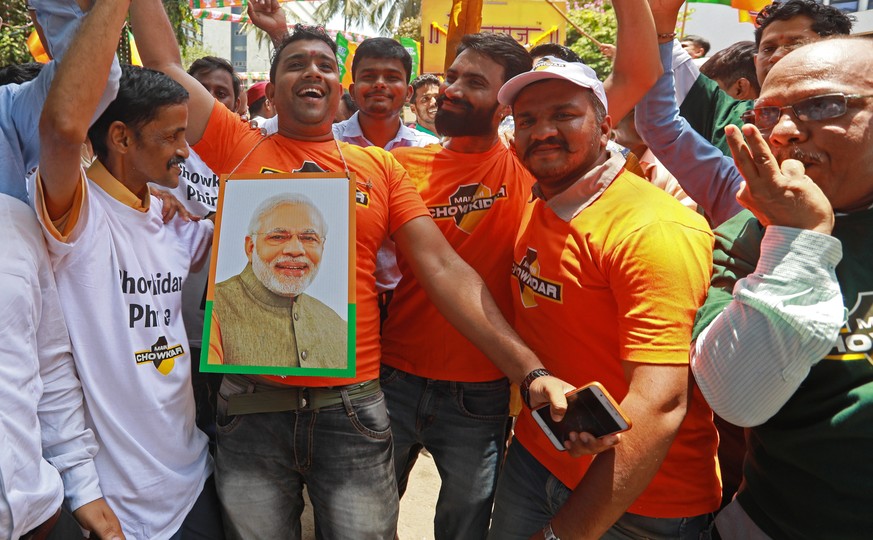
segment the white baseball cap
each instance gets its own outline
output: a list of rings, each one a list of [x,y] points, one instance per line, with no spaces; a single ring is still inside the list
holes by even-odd
[[[608,111],[608,105],[604,87],[593,69],[581,62],[568,62],[552,56],[545,56],[536,63],[531,71],[520,74],[507,81],[501,88],[498,94],[498,99],[501,104],[511,106],[522,89],[535,82],[550,79],[562,79],[591,90]]]

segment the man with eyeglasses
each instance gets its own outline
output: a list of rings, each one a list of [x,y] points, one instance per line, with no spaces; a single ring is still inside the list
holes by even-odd
[[[326,240],[327,225],[323,215],[310,199],[301,194],[288,193],[271,196],[257,207],[250,222],[244,248],[249,262],[241,273],[216,285],[212,323],[209,362],[237,365],[344,369],[347,365],[347,324],[335,311],[317,299],[304,293],[318,274]],[[253,340],[252,335],[270,335],[270,340]]]
[[[719,537],[727,539],[803,538],[868,538],[873,526],[871,478],[873,471],[873,347],[873,239],[869,232],[873,223],[873,79],[869,70],[873,57],[871,41],[861,38],[841,38],[817,42],[795,50],[772,68],[755,107],[747,117],[753,124],[725,128],[737,166],[722,163],[717,181],[740,187],[736,199],[747,209],[716,229],[715,273],[707,301],[698,313],[690,361],[698,384],[714,411],[732,423],[749,428],[742,485],[735,499],[715,519]]]
[[[716,227],[743,209],[734,198],[738,185],[713,181],[711,169],[718,168],[728,151],[724,133],[724,126],[742,124],[742,117],[754,104],[751,100],[737,101],[718,88],[718,84],[703,76],[697,78],[680,107],[674,89],[674,78],[679,97],[683,94],[682,73],[687,70],[686,64],[676,64],[674,57],[679,44],[674,44],[673,31],[681,1],[673,0],[664,5],[653,5],[652,9],[658,34],[664,74],[636,108],[636,124],[639,133],[659,160],[671,171],[687,194],[703,209],[712,226]],[[759,14],[759,26],[755,32],[757,51],[755,59],[758,82],[763,85],[772,67],[792,50],[804,44],[823,39],[827,36],[849,34],[852,20],[835,7],[818,4],[811,0],[789,0],[783,3],[774,2]],[[701,142],[695,141],[697,133],[702,136]]]

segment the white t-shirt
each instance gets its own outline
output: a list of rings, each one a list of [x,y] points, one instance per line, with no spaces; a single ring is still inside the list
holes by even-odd
[[[73,347],[73,353],[85,397],[87,424],[94,429],[101,448],[95,459],[103,493],[120,520],[127,539],[169,539],[180,527],[213,469],[205,435],[196,428],[188,343],[181,315],[181,289],[190,268],[203,263],[212,239],[212,221],[186,222],[177,219],[166,225],[162,222],[160,201],[153,197],[148,212],[140,212],[114,198],[92,181],[84,182],[82,207],[71,210],[71,219],[78,217],[65,243],[55,238],[53,224],[45,222],[44,199],[35,189],[35,206],[44,230]]]
[[[219,177],[206,165],[195,151],[189,147],[189,157],[182,166],[178,187],[170,190],[161,187],[157,188],[168,191],[178,199],[190,213],[202,217],[216,211],[219,188]],[[190,347],[201,348],[205,311],[205,294],[208,281],[209,265],[205,264],[199,271],[190,273],[183,287],[182,300],[182,314]],[[200,358],[195,358],[191,360],[198,363]]]
[[[31,208],[11,196],[0,194],[0,227],[7,236],[0,245],[0,407],[0,538],[19,538],[49,518],[57,511],[66,492],[69,507],[73,510],[102,496],[93,459],[98,449],[93,433],[85,427],[81,390],[70,352],[70,343],[60,306],[56,287],[42,233]]]

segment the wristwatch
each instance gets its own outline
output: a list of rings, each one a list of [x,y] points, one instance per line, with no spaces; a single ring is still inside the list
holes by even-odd
[[[531,409],[530,396],[530,387],[533,381],[538,378],[544,376],[553,376],[548,370],[541,368],[530,371],[522,382],[519,387],[522,398],[525,404]]]
[[[545,540],[560,540],[560,538],[555,535],[552,526],[551,521],[549,521],[542,530]]]

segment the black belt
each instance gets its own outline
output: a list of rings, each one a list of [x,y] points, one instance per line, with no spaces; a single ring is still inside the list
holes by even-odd
[[[380,387],[378,379],[351,385],[332,387],[292,387],[277,389],[271,386],[255,385],[254,392],[230,395],[227,399],[227,416],[261,413],[293,411],[300,410],[315,410],[342,404],[344,392],[348,399],[363,398],[380,393]]]

